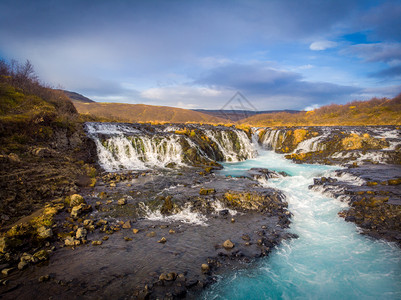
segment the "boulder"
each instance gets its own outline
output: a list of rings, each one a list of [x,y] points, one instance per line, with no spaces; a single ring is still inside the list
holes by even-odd
[[[162,243],[163,244],[167,242],[165,241],[167,241],[165,237],[162,237],[158,242],[158,243]]]
[[[33,258],[38,260],[39,261],[45,261],[49,259],[49,252],[46,250],[41,250],[37,251],[37,252],[33,254]]]
[[[76,234],[76,239],[83,240],[85,240],[87,235],[87,230],[85,228],[81,227],[77,229]]]
[[[204,264],[201,265],[201,269],[203,273],[206,273],[210,271],[210,269],[209,265],[204,263]]]
[[[123,205],[127,204],[127,200],[124,198],[122,198],[118,200],[118,205],[122,206]]]
[[[85,203],[85,201],[83,197],[81,195],[77,194],[74,194],[70,196],[70,206],[72,207],[77,206],[82,203]]]
[[[89,205],[84,204],[86,203],[82,203],[77,206],[74,206],[71,211],[71,214],[70,214],[72,218],[77,218],[84,213],[91,211],[91,206]]]
[[[80,241],[75,239],[72,237],[67,237],[64,242],[66,246],[76,246],[80,244]]]
[[[159,276],[159,280],[164,281],[174,281],[176,279],[177,275],[175,272],[171,272],[169,273],[163,273]]]
[[[37,229],[37,233],[40,238],[45,239],[51,238],[53,236],[53,232],[52,229],[45,226],[42,226]]]
[[[122,226],[123,229],[130,229],[131,227],[131,223],[132,222],[129,221],[125,222]]]
[[[235,244],[234,246],[234,243],[229,240],[227,240],[223,243],[223,247],[226,249],[230,249],[234,248]]]

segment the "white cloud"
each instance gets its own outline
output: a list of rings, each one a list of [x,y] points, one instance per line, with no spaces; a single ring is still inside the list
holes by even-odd
[[[311,111],[320,107],[322,105],[317,104],[313,104],[309,106],[308,106],[303,109],[305,111]]]
[[[222,91],[206,87],[195,86],[175,85],[177,86],[160,87],[152,88],[145,90],[141,92],[141,97],[152,100],[169,101],[176,101],[181,104],[179,105],[183,107],[183,103],[188,103],[188,101],[194,102],[195,101],[200,101],[206,98],[213,98],[221,96]]]
[[[309,46],[310,50],[316,51],[320,51],[325,50],[329,48],[332,48],[337,46],[337,43],[332,41],[328,41],[327,40],[323,41],[320,41],[314,42]]]

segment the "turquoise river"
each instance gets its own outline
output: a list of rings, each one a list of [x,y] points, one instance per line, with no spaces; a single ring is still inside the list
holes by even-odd
[[[327,175],[339,167],[316,165],[296,164],[271,151],[259,150],[259,157],[237,163],[225,163],[221,175],[241,176],[247,170],[254,167],[262,167],[277,171],[285,171],[291,176],[268,180],[265,184],[283,191],[286,195],[290,210],[293,214],[290,231],[297,234],[300,238],[285,241],[266,258],[258,261],[254,267],[237,270],[220,277],[217,283],[208,288],[202,295],[201,299],[401,299],[401,250],[393,244],[369,238],[358,233],[357,227],[352,223],[347,223],[336,214],[347,206],[345,203],[307,188],[313,183],[313,178]]]

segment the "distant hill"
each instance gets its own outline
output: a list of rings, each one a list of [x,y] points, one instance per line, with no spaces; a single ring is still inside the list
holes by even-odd
[[[194,109],[194,111],[196,111],[213,116],[229,120],[235,122],[245,119],[258,114],[281,113],[279,112],[294,113],[298,113],[301,111],[295,110],[277,110],[261,111],[239,110],[212,110],[198,109]]]
[[[80,114],[85,114],[110,121],[131,122],[161,122],[184,123],[188,122],[201,123],[229,123],[228,120],[216,117],[210,115],[195,111],[183,109],[164,106],[158,106],[139,104],[106,103],[97,103],[99,102],[86,103],[79,101],[72,101]]]
[[[59,90],[63,92],[70,100],[75,101],[86,103],[91,103],[96,102],[78,93],[65,90]]]
[[[262,127],[267,126],[328,126],[341,125],[345,126],[368,125],[401,125],[401,93],[392,99],[384,98],[380,99],[374,98],[367,101],[354,101],[344,105],[331,104],[308,112],[303,111],[298,113],[292,114],[284,112],[280,113],[260,114],[241,120],[240,123],[249,125]]]

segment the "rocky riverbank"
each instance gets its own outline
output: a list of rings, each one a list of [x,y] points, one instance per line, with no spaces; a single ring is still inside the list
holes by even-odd
[[[373,237],[385,239],[401,245],[401,180],[401,167],[397,165],[376,165],[366,164],[356,168],[350,168],[336,171],[333,177],[324,177],[315,179],[314,185],[309,188],[317,190],[347,202],[351,207],[339,213],[346,221],[356,223],[363,233]]]
[[[45,297],[92,298],[96,297],[113,298],[129,297],[138,298],[175,298],[194,293],[213,282],[215,273],[232,268],[244,267],[256,258],[267,255],[281,240],[295,237],[284,230],[289,226],[290,217],[285,200],[280,191],[261,187],[258,182],[249,178],[229,178],[219,177],[212,173],[205,174],[202,169],[188,168],[177,170],[155,170],[150,172],[108,173],[99,178],[95,188],[87,188],[81,191],[82,198],[76,195],[68,198],[64,210],[55,217],[51,258],[49,262],[40,266],[28,261],[29,268],[23,272],[15,270],[7,277],[8,283],[2,295],[7,298]],[[260,177],[269,172],[260,172]]]

